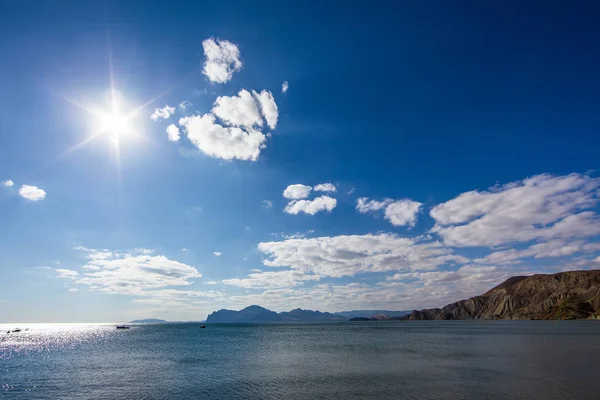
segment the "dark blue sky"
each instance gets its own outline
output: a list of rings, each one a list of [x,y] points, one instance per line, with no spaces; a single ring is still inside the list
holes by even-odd
[[[418,240],[428,232],[448,250],[472,260],[435,266],[444,271],[477,264],[473,258],[507,246],[520,250],[551,240],[596,240],[596,231],[528,235],[475,243],[469,234],[429,232],[441,219],[429,215],[432,208],[465,192],[509,184],[527,186],[523,179],[538,175],[556,177],[555,192],[532,192],[538,209],[498,211],[504,222],[481,222],[495,231],[519,229],[504,223],[511,219],[534,229],[549,228],[569,215],[596,209],[600,112],[600,6],[593,2],[528,1],[330,2],[180,2],[2,1],[0,8],[0,179],[15,182],[0,191],[0,269],[18,285],[0,301],[15,302],[39,282],[45,294],[55,294],[69,285],[100,320],[114,314],[107,301],[131,305],[131,297],[99,294],[85,280],[85,257],[72,249],[78,246],[119,251],[144,248],[197,269],[204,276],[191,286],[202,293],[202,280],[217,281],[216,288],[231,296],[237,289],[260,290],[250,294],[260,296],[267,286],[250,288],[222,280],[244,278],[254,269],[270,270],[261,259],[279,255],[257,250],[258,243],[286,239],[275,235],[301,233],[314,238],[385,233]],[[182,116],[207,114],[218,96],[234,96],[242,89],[272,92],[278,107],[278,123],[256,160],[222,160],[195,148],[181,123],[181,141],[168,143],[164,128]],[[73,102],[95,109],[106,107],[112,69],[115,87],[132,106],[147,103],[133,122],[144,140],[122,139],[118,157],[104,135],[65,154],[97,129],[98,122]],[[290,184],[314,185],[327,182],[335,184],[336,209],[309,215],[282,212],[289,200],[280,194]],[[243,65],[226,84],[213,83],[202,72],[205,55],[202,42],[211,37],[230,41],[238,47]],[[314,280],[299,277],[288,289],[357,283],[375,287],[393,272],[420,271],[417,267],[379,268],[376,263],[352,275],[310,270]],[[360,197],[382,201],[408,199],[421,204],[415,224],[390,224],[383,208],[360,214],[355,208]],[[565,213],[562,200],[555,199],[562,178],[574,173],[581,179],[567,188],[591,199]],[[184,101],[193,102],[193,111],[156,123],[148,118],[154,109]],[[353,305],[419,306],[424,302],[416,293],[404,303],[363,298]],[[542,262],[532,252],[522,268],[558,267],[583,256]],[[17,194],[23,184],[45,189],[43,202],[24,199]],[[79,278],[63,280],[46,278],[57,268],[78,271]],[[288,261],[276,269],[307,274],[308,269]],[[557,218],[520,219],[537,211]],[[470,287],[453,287],[452,295],[470,294]],[[74,293],[62,293],[55,306],[63,306]],[[487,206],[467,204],[485,210],[473,218],[494,214]],[[509,275],[513,270],[495,264],[496,270]],[[265,199],[274,202],[271,210],[260,206]],[[283,81],[289,81],[288,93],[280,93]],[[177,285],[162,285],[138,289],[172,288]],[[306,256],[311,266],[323,259]],[[150,309],[149,313],[169,313],[168,309]],[[422,287],[427,280],[413,276]],[[213,305],[197,306],[208,311]]]

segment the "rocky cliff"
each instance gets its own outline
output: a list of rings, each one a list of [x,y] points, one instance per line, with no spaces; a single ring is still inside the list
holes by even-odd
[[[572,271],[548,275],[519,276],[510,278],[498,286],[479,296],[447,305],[442,308],[416,310],[403,318],[409,320],[454,320],[477,319],[587,319],[600,319],[600,270]]]

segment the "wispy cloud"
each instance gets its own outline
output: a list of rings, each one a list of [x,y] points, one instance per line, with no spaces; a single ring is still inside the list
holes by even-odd
[[[114,293],[142,295],[146,290],[174,286],[185,286],[191,284],[193,279],[202,277],[200,273],[193,267],[166,257],[162,255],[152,255],[148,249],[140,249],[140,251],[126,252],[110,250],[102,250],[79,248],[86,254],[87,262],[80,268],[84,271],[80,274],[75,271],[71,271],[65,274],[77,279],[76,283],[88,285],[90,290]]]
[[[169,106],[170,105],[165,105],[165,107],[161,108],[156,108],[154,112],[151,114],[150,118],[154,120],[155,121],[157,121],[161,119],[168,119],[172,115],[175,113],[175,107]]]
[[[600,179],[578,174],[572,174],[565,176],[554,176],[543,174],[522,180],[491,188],[487,191],[473,191],[464,193],[451,200],[434,207],[430,213],[436,224],[432,231],[442,237],[445,243],[454,246],[496,246],[508,243],[523,242],[539,239],[561,239],[586,237],[600,234],[600,217],[593,211],[599,200]]]

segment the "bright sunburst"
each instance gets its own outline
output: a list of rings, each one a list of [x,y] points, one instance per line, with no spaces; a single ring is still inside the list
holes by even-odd
[[[131,107],[124,101],[124,97],[120,95],[121,94],[111,87],[109,97],[104,105],[90,105],[76,101],[70,98],[65,97],[68,101],[89,113],[89,123],[90,129],[86,134],[87,137],[82,141],[69,149],[64,154],[69,153],[83,146],[100,137],[105,135],[109,136],[117,147],[118,153],[121,140],[125,137],[137,136],[146,139],[141,133],[138,119],[138,115],[145,105],[135,107]]]
[[[131,127],[129,123],[129,119],[127,116],[123,116],[117,112],[115,113],[111,113],[101,116],[101,125],[100,130],[102,133],[111,134],[115,136],[120,136],[131,132]]]

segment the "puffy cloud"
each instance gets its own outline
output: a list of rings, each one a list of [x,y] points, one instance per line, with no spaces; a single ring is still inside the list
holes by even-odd
[[[10,187],[14,186],[14,182],[13,181],[9,179],[10,180],[3,181],[2,184],[6,187]]]
[[[590,236],[600,234],[600,218],[593,212],[584,210],[594,208],[598,202],[600,179],[578,174],[572,174],[564,176],[554,176],[544,174],[492,188],[487,191],[473,191],[464,193],[451,200],[434,207],[429,214],[437,221],[432,231],[439,234],[448,245],[457,246],[494,246],[507,243],[524,242],[539,239],[560,239]]]
[[[263,90],[260,94],[254,91],[252,93],[243,89],[235,96],[221,96],[217,98],[210,113],[203,115],[197,115],[181,118],[179,124],[185,128],[188,137],[199,150],[210,156],[227,160],[238,159],[254,161],[258,159],[261,149],[265,147],[266,135],[261,132],[264,123],[263,118],[271,129],[275,129],[278,116],[277,106],[270,92]],[[216,122],[217,116],[222,123]]]
[[[288,91],[289,85],[288,81],[284,81],[282,84],[281,91],[282,93],[286,93]]]
[[[242,62],[240,56],[240,51],[236,45],[226,40],[208,38],[202,43],[206,60],[203,69],[203,73],[211,82],[220,83],[225,83],[232,79],[233,73],[239,71],[242,67]]]
[[[307,185],[299,184],[292,184],[285,189],[283,193],[283,197],[294,200],[302,199],[308,197],[313,187]]]
[[[143,294],[145,290],[170,286],[190,285],[191,279],[201,277],[200,273],[193,267],[167,258],[161,255],[137,254],[123,253],[116,251],[79,248],[87,253],[87,263],[81,267],[86,271],[77,282],[83,284],[89,285],[90,289],[104,292],[128,294]]]
[[[423,203],[416,202],[408,199],[404,199],[390,203],[386,206],[384,214],[385,218],[390,221],[391,224],[395,226],[415,226],[417,215]]]
[[[287,270],[283,271],[255,272],[249,274],[246,278],[238,279],[224,279],[223,284],[245,288],[280,288],[293,287],[306,281],[316,281],[321,278],[317,275],[310,275],[294,270]]]
[[[315,191],[332,192],[336,192],[336,186],[330,183],[323,183],[315,186],[314,189]]]
[[[77,292],[80,290],[77,288],[71,288],[67,291],[70,292]]]
[[[370,200],[365,197],[357,199],[356,209],[361,213],[365,213],[378,211],[384,208],[384,218],[388,220],[393,226],[407,226],[412,227],[416,222],[417,216],[421,208],[422,203],[407,199],[398,200],[386,199],[382,201]]]
[[[269,259],[264,261],[265,265],[271,267],[288,267],[306,273],[332,277],[353,276],[360,273],[408,270],[431,270],[448,263],[467,263],[469,259],[456,254],[438,242],[430,242],[420,243],[414,239],[404,238],[391,234],[384,234],[374,235],[346,235],[327,237],[292,239],[276,242],[263,242],[258,245],[259,251],[268,255]]]
[[[214,255],[218,257],[222,255],[222,253],[220,252],[215,252],[217,251],[213,252],[213,256]]]
[[[201,116],[193,116],[180,119],[179,124],[184,127],[188,137],[193,144],[203,153],[212,157],[228,160],[237,159],[254,161],[258,159],[261,150],[264,146],[266,138],[261,132],[253,129],[249,129],[245,130],[238,127],[225,127],[215,123],[215,116],[211,114],[206,114]]]
[[[272,208],[273,204],[272,201],[268,200],[263,200],[262,203],[262,207],[265,208]]]
[[[287,204],[284,210],[286,213],[295,215],[301,212],[308,214],[313,215],[321,211],[331,211],[335,208],[337,204],[337,200],[325,195],[316,198],[312,200],[294,200]]]
[[[32,185],[22,185],[19,190],[19,195],[24,198],[31,201],[38,201],[42,200],[46,197],[46,193],[44,190]]]
[[[261,112],[264,117],[266,121],[268,126],[273,130],[275,129],[278,121],[278,107],[271,92],[266,90],[262,90],[259,94],[255,91],[252,92],[254,96],[259,102]]]
[[[160,119],[167,119],[172,115],[173,115],[175,111],[175,107],[172,107],[168,105],[164,105],[166,106],[162,108],[156,108],[154,112],[151,114],[150,118],[154,120],[154,121],[158,121]]]
[[[166,131],[168,136],[168,140],[171,141],[175,142],[179,140],[180,138],[180,131],[178,127],[174,124],[170,124],[167,128]]]
[[[219,96],[215,102],[212,113],[221,119],[228,125],[251,128],[254,127],[262,127],[263,120],[259,109],[260,105],[251,93],[246,90],[242,89],[237,96]]]

